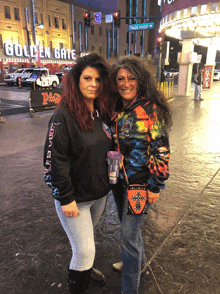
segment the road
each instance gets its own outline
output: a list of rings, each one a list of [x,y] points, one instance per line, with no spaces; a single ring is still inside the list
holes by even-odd
[[[30,88],[26,88],[24,87],[20,89],[15,85],[11,87],[10,86],[6,86],[3,84],[1,85],[0,86],[0,112],[1,116],[14,115],[12,114],[24,113],[29,111],[29,94]]]

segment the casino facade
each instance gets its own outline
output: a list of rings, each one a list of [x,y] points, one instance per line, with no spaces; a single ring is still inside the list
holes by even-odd
[[[189,96],[191,87],[192,73],[193,64],[201,62],[201,57],[193,50],[196,45],[207,47],[206,63],[204,69],[204,79],[203,88],[210,89],[212,84],[217,50],[220,50],[220,1],[194,0],[162,0],[161,13],[161,19],[159,31],[161,35],[179,39],[182,44],[182,52],[178,53],[179,73],[178,90],[178,94]]]

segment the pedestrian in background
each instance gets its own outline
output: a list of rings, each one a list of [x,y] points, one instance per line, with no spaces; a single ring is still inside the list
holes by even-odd
[[[162,83],[166,81],[166,74],[165,76],[166,72],[164,68],[162,68],[161,73],[161,83]]]
[[[117,117],[112,123],[112,129],[118,143],[120,151],[124,157],[124,169],[120,170],[118,182],[114,185],[113,192],[121,224],[122,248],[122,261],[113,265],[113,268],[119,270],[121,265],[123,270],[122,279],[122,294],[136,294],[140,283],[141,267],[146,266],[146,261],[141,233],[146,214],[128,214],[128,193],[127,188],[128,184],[135,184],[146,185],[148,197],[148,203],[145,208],[145,212],[150,208],[151,204],[157,202],[160,194],[160,189],[165,188],[164,181],[168,179],[169,175],[168,165],[170,157],[170,153],[168,136],[168,132],[171,125],[171,112],[167,102],[161,92],[157,90],[157,86],[149,72],[142,61],[134,57],[126,57],[115,62],[112,67],[110,75],[112,86],[112,95],[116,102],[116,107]]]
[[[109,121],[110,113],[108,106],[108,79],[109,67],[102,57],[97,54],[93,53],[92,54],[79,58],[74,66],[66,75],[64,82],[64,87],[61,101],[51,118],[49,124],[49,128],[45,144],[44,153],[44,160],[45,170],[44,179],[46,183],[52,190],[52,194],[54,198],[56,210],[61,223],[69,239],[72,249],[72,258],[69,265],[68,276],[69,289],[71,294],[84,294],[88,286],[91,278],[101,284],[105,284],[105,277],[101,272],[93,268],[95,254],[94,227],[98,222],[105,208],[107,195],[110,190],[107,168],[107,163],[106,158],[112,144],[112,140],[106,129],[106,123]]]
[[[201,91],[202,79],[203,81],[202,76],[202,70],[201,69],[195,74],[194,78],[195,88],[194,100],[196,101],[201,100],[201,101],[205,99],[202,99],[201,95]]]

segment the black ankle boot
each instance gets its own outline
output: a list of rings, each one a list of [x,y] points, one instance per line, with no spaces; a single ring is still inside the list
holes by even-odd
[[[70,294],[86,294],[86,290],[87,290],[89,285],[91,273],[91,269],[84,271],[80,271],[70,270],[69,268],[68,273],[67,279],[68,281]]]

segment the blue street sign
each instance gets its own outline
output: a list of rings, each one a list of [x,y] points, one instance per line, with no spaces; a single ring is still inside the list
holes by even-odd
[[[102,13],[101,12],[97,12],[95,13],[94,14],[94,24],[101,24],[102,20]]]
[[[112,23],[113,21],[113,14],[107,14],[109,15],[105,15],[105,23]]]
[[[150,22],[152,23],[146,23],[136,24],[128,25],[128,30],[131,31],[143,30],[148,29],[153,29],[154,27],[154,22]]]

